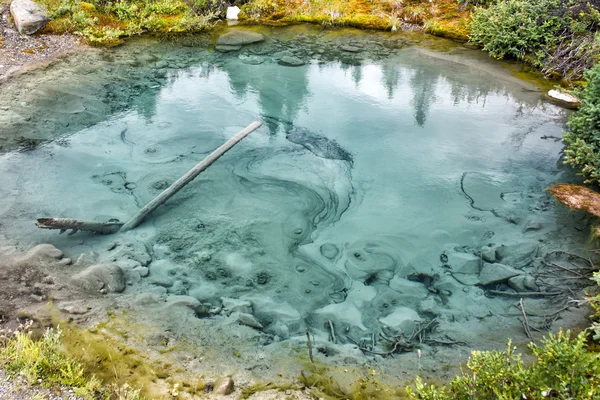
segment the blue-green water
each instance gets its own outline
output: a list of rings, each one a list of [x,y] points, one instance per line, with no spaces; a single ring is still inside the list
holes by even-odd
[[[318,32],[279,37],[274,30],[267,42],[248,46],[237,52],[221,54],[201,43],[196,46],[142,40],[117,49],[87,52],[7,85],[2,122],[5,152],[0,157],[0,213],[4,238],[24,246],[45,242],[54,244],[74,259],[82,252],[95,251],[97,260],[118,262],[131,282],[123,294],[132,303],[146,292],[164,299],[190,295],[202,304],[195,308],[197,319],[228,324],[224,337],[237,329],[253,329],[268,342],[303,342],[308,328],[319,343],[335,343],[384,353],[389,350],[378,334],[410,336],[415,328],[437,317],[432,339],[465,341],[475,348],[501,344],[507,336],[524,336],[511,298],[486,296],[487,289],[515,292],[505,278],[482,287],[483,269],[511,268],[524,279],[533,279],[525,291],[548,291],[555,282],[536,275],[544,256],[556,250],[579,251],[582,221],[555,204],[545,189],[554,183],[574,179],[559,161],[562,143],[553,139],[561,136],[566,118],[565,111],[541,101],[539,92],[466,49],[457,48],[450,54],[462,63],[416,45],[403,47],[396,36],[351,36],[357,52],[340,51],[340,38],[322,38]],[[265,123],[131,233],[106,236],[78,233],[72,237],[34,228],[35,217],[48,216],[105,221],[113,217],[124,221],[225,140],[256,119]],[[155,320],[184,336],[194,334],[175,313]],[[283,50],[305,62],[294,68],[279,64]],[[239,312],[250,315],[261,325],[238,328]],[[137,254],[107,250],[108,243],[130,244]],[[560,305],[532,299],[532,304],[550,312]],[[244,300],[229,310],[222,298]],[[453,350],[430,343],[431,354]],[[135,275],[141,264],[149,268],[148,278]]]

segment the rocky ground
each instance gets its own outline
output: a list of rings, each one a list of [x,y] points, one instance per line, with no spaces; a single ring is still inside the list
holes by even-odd
[[[78,41],[78,38],[69,34],[59,35],[35,34],[30,36],[24,35],[20,35],[15,29],[9,11],[9,3],[0,0],[0,82],[6,79],[13,74],[27,67],[50,61],[50,60],[59,56],[75,50],[81,46]]]

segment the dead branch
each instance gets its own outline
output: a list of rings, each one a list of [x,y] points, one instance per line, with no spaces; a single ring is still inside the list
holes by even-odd
[[[526,334],[528,338],[532,338],[530,328],[523,302],[523,298],[521,298],[519,304],[521,312],[522,312],[523,320],[521,320],[523,326]]]
[[[36,227],[43,229],[59,229],[61,234],[68,230],[73,230],[69,235],[72,235],[78,231],[86,231],[101,234],[111,234],[117,232],[123,225],[123,223],[116,220],[113,222],[99,222],[83,221],[67,218],[38,218],[36,222]]]
[[[247,127],[231,138],[225,143],[218,148],[198,164],[161,193],[137,213],[134,217],[121,227],[121,231],[125,232],[138,226],[148,215],[174,195],[206,169],[219,158],[239,142],[263,124],[261,122],[255,121]]]
[[[539,297],[554,296],[561,295],[561,292],[509,292],[494,290],[488,290],[487,293],[494,295],[500,295],[510,297]]]

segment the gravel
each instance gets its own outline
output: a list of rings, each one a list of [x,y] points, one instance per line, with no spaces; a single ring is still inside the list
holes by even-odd
[[[70,34],[56,35],[47,34],[21,35],[15,30],[9,10],[9,4],[4,0],[0,0],[0,82],[6,79],[13,74],[31,65],[42,63],[51,59],[58,55],[64,54],[77,49],[80,46],[77,37]]]
[[[49,400],[84,400],[74,395],[72,389],[67,387],[59,387],[47,388],[40,386],[35,386],[29,385],[23,377],[19,377],[9,378],[4,370],[0,369],[0,399],[5,400],[18,400],[33,399],[37,398]]]

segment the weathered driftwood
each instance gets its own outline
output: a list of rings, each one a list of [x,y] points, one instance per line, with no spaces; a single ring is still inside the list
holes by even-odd
[[[164,191],[137,213],[134,217],[121,227],[121,231],[128,231],[138,226],[148,215],[174,195],[206,169],[214,162],[240,141],[252,132],[261,126],[261,122],[255,121],[218,148]]]
[[[114,233],[118,231],[126,231],[137,227],[149,214],[175,194],[207,168],[236,144],[262,125],[260,122],[254,122],[238,133],[218,148],[159,195],[142,209],[130,220],[127,223],[115,222],[110,221],[105,223],[99,222],[91,222],[65,218],[38,218],[36,224],[39,228],[46,229],[59,229],[62,234],[67,230],[72,230],[71,235],[79,231],[87,231],[102,234],[107,234]]]
[[[99,222],[83,221],[67,218],[38,218],[36,222],[36,226],[43,229],[59,229],[61,234],[68,230],[72,230],[72,232],[68,234],[71,235],[79,231],[86,231],[101,234],[109,234],[117,232],[123,224],[122,222]]]

